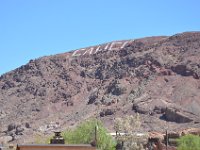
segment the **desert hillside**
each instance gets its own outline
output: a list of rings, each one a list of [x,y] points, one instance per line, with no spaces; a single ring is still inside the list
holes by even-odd
[[[141,117],[142,124],[141,131],[163,131],[167,128],[170,130],[177,130],[195,127],[200,127],[200,42],[200,32],[187,32],[170,36],[164,36],[148,37],[134,40],[116,41],[100,45],[85,48],[57,55],[42,57],[35,60],[30,60],[29,63],[3,75],[0,78],[0,137],[6,139],[25,140],[38,133],[48,134],[55,130],[61,130],[75,125],[79,122],[90,117],[95,116],[102,120],[109,130],[113,132],[113,122],[114,118],[139,113]]]

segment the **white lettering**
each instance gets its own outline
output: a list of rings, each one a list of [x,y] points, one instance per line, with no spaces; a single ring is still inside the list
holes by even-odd
[[[124,42],[120,48],[123,49],[129,41],[125,41],[127,42]]]
[[[76,56],[82,56],[88,54],[88,55],[95,54],[100,51],[105,50],[113,50],[122,49],[129,43],[131,43],[135,40],[131,40],[127,41],[118,41],[110,43],[109,43],[102,45],[97,46],[99,47],[95,47],[85,48],[79,49],[73,52],[72,56],[78,57]]]
[[[90,49],[90,53],[89,54],[91,55],[93,53],[94,47],[93,47],[91,48]]]
[[[89,54],[92,54],[94,48],[92,47],[88,49],[82,54],[84,55],[88,53],[89,51]]]
[[[102,47],[100,46],[98,46],[94,54],[95,54],[100,51],[103,49],[99,49]]]
[[[110,44],[109,42],[105,47],[105,48],[103,49],[108,50],[108,48]]]
[[[77,56],[81,56],[83,54],[76,54],[80,51],[84,51],[86,49],[84,48],[81,49],[74,51],[75,52],[71,55],[76,57]]]
[[[109,50],[116,50],[120,48],[123,48],[127,42],[124,42],[124,43],[120,41],[116,41],[116,42],[111,43]]]

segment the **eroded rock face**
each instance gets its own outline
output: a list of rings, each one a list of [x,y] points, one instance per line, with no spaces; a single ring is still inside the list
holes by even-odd
[[[194,121],[193,120],[179,111],[180,110],[173,109],[175,110],[167,108],[165,111],[165,117],[167,121],[170,121],[180,123],[186,123]]]
[[[144,104],[142,105],[137,104],[133,104],[132,110],[133,109],[136,113],[143,114],[149,114],[150,112],[150,108],[148,106],[144,106]]]
[[[161,131],[165,129],[166,119],[170,130],[171,129],[199,126],[200,106],[200,64],[200,32],[191,32],[171,36],[151,37],[127,41],[118,41],[118,43],[122,42],[121,46],[113,45],[114,42],[87,48],[78,51],[78,56],[73,56],[74,52],[70,52],[41,58],[35,60],[31,60],[29,63],[3,75],[0,78],[0,136],[5,136],[4,133],[11,121],[16,125],[22,125],[23,131],[18,127],[16,136],[16,127],[10,126],[10,133],[13,137],[23,137],[21,139],[27,139],[36,132],[46,132],[46,130],[38,130],[53,121],[60,122],[59,127],[61,129],[76,125],[79,122],[93,116],[102,115],[101,119],[112,132],[113,130],[113,118],[128,115],[140,114],[142,122],[142,131],[157,130]],[[24,126],[27,122],[31,125],[31,128]],[[114,49],[109,49],[112,45]],[[126,43],[123,47],[123,43]]]

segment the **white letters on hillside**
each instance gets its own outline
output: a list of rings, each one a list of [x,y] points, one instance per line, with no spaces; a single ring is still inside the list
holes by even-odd
[[[99,46],[84,48],[76,50],[73,52],[72,56],[76,57],[80,56],[89,55],[95,54],[101,51],[109,50],[109,51],[113,50],[122,49],[128,44],[133,42],[133,40],[128,40],[130,41],[117,41],[105,44],[99,45]]]

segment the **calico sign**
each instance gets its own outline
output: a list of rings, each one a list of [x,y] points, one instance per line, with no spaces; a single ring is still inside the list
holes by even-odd
[[[101,51],[105,51],[106,50],[110,51],[119,49],[123,49],[126,46],[134,41],[135,40],[129,40],[127,41],[117,41],[105,44],[104,44],[97,46],[85,48],[82,48],[74,51],[72,55],[74,57],[89,55],[95,54]]]

